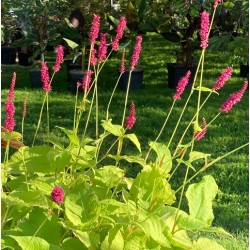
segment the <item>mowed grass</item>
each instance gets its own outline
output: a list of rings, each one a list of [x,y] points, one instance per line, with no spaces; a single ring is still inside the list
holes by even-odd
[[[135,103],[137,120],[132,132],[136,134],[141,142],[142,150],[144,155],[148,148],[148,142],[156,138],[172,104],[172,96],[175,90],[167,88],[167,62],[174,62],[174,50],[179,47],[168,42],[159,35],[150,33],[144,39],[140,62],[140,64],[144,69],[143,89],[131,92],[129,96],[129,105],[132,101]],[[248,147],[246,147],[215,164],[204,173],[212,175],[215,179],[219,187],[219,192],[214,203],[214,211],[215,217],[213,226],[222,227],[231,233],[235,238],[211,235],[210,237],[215,238],[227,249],[248,249],[248,217],[249,213],[248,200],[248,182],[249,178],[248,163]],[[249,141],[248,125],[249,117],[249,108],[248,103],[249,95],[247,90],[242,100],[227,114],[221,114],[209,128],[204,139],[195,143],[195,150],[211,154],[210,159],[214,159]],[[15,105],[16,109],[16,131],[21,131],[21,124],[22,102],[24,94],[28,91],[27,112],[24,129],[24,141],[25,145],[31,145],[36,127],[44,94],[43,90],[31,89],[28,70],[36,65],[25,67],[17,66],[2,66],[2,124],[5,118],[4,103],[10,83],[12,72],[17,72]],[[72,129],[75,97],[69,90],[65,64],[61,71],[55,75],[52,85],[54,90],[49,94],[50,124],[51,140],[59,140],[67,146],[67,139],[56,126]],[[121,53],[116,53],[108,61],[99,77],[98,85],[99,99],[99,113],[100,119],[105,119],[107,104],[118,76],[117,69],[119,68]],[[239,77],[239,66],[235,65],[232,77],[226,84],[224,88],[219,91],[219,95],[213,94],[200,113],[200,119],[204,116],[209,123],[218,112],[221,105],[231,93],[238,90],[242,85],[245,79]],[[210,88],[222,70],[227,67],[230,55],[225,52],[216,53],[207,51],[205,58],[203,85]],[[181,100],[177,102],[159,142],[167,143],[170,138],[190,90],[188,88],[184,93]],[[124,106],[125,92],[117,89],[109,112],[113,122],[120,125]],[[196,110],[197,92],[191,98],[172,144],[171,149],[177,143],[186,127]],[[46,120],[45,112],[43,118],[35,145],[46,144]],[[184,176],[185,168],[180,168],[171,180],[171,184],[174,188],[178,187]],[[129,165],[124,162],[124,167],[126,167],[129,175],[134,176],[141,169],[135,164]],[[88,131],[88,136],[95,137],[95,121],[93,112]],[[125,142],[123,154],[130,153],[135,154],[136,150],[133,145]],[[106,152],[108,145],[113,144],[114,138],[110,138],[103,147],[102,154]],[[84,129],[87,112],[81,121],[80,134]],[[192,129],[190,129],[183,143],[188,143],[192,135]],[[48,53],[47,58],[49,65],[53,64],[54,56]],[[208,94],[202,93],[202,101]],[[202,174],[194,180],[201,180]],[[201,51],[196,51],[197,57]],[[184,210],[186,206],[184,201]],[[104,131],[100,128],[100,132]]]

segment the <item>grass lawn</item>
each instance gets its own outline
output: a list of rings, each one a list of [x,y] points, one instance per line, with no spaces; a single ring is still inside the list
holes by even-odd
[[[174,62],[174,49],[177,47],[156,34],[149,34],[144,40],[140,63],[144,70],[144,88],[138,91],[130,92],[129,103],[134,102],[136,107],[137,120],[132,132],[136,134],[140,140],[143,152],[147,151],[149,141],[155,139],[172,104],[172,97],[174,90],[167,87],[167,62]],[[210,235],[227,249],[248,249],[248,217],[249,213],[248,198],[248,182],[249,178],[248,163],[248,148],[246,147],[215,164],[203,174],[213,175],[219,187],[219,192],[214,204],[214,211],[215,217],[213,226],[222,227],[231,233],[235,238]],[[211,154],[210,159],[214,159],[249,141],[248,125],[249,117],[249,110],[248,105],[249,95],[247,90],[241,102],[236,105],[229,113],[220,115],[208,130],[205,138],[195,144],[195,150]],[[22,102],[24,93],[28,91],[27,112],[24,129],[24,141],[25,145],[31,145],[36,127],[44,94],[42,90],[32,89],[27,70],[35,66],[25,67],[15,65],[11,66],[2,65],[2,107],[10,84],[12,72],[17,72],[15,107],[16,107],[16,126],[15,130],[21,132],[21,124]],[[61,71],[56,75],[52,84],[53,90],[50,94],[50,119],[51,139],[56,140],[60,139],[65,144],[67,140],[55,126],[61,126],[72,130],[75,97],[68,89],[65,64]],[[120,61],[120,53],[116,53],[109,61],[100,75],[98,84],[99,88],[99,102],[100,118],[104,120],[106,107],[112,90],[117,80],[117,71]],[[219,95],[213,94],[201,112],[200,117],[205,117],[208,123],[217,114],[220,107],[230,94],[241,87],[245,79],[239,77],[239,66],[236,65],[231,79],[226,84],[224,88],[219,91]],[[227,67],[229,56],[226,52],[213,53],[207,50],[205,59],[204,86],[211,87],[223,68]],[[167,143],[170,137],[189,92],[187,89],[181,99],[177,102],[166,128],[158,142]],[[115,124],[121,123],[125,96],[125,92],[118,90],[115,95],[110,110],[110,116]],[[195,111],[197,99],[197,95],[193,95],[173,142],[173,146],[177,143],[182,133]],[[43,144],[46,136],[46,120],[44,116],[35,144]],[[180,169],[171,180],[172,187],[177,187],[178,182],[183,179],[185,169]],[[95,120],[91,119],[88,132],[90,137],[95,135]],[[130,164],[128,174],[134,176],[139,170],[138,166]],[[134,147],[128,143],[123,151],[133,152]],[[48,54],[47,61],[53,64],[53,58]],[[2,125],[5,118],[5,110],[2,108]],[[81,124],[80,131],[84,129],[85,116]],[[208,94],[202,94],[203,100]],[[190,130],[188,136],[193,135]],[[109,146],[104,145],[104,150]],[[203,177],[199,176],[196,181]]]

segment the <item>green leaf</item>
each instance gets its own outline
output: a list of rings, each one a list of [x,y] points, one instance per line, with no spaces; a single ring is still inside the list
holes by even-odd
[[[39,208],[34,208],[30,213],[28,219],[27,219],[23,222],[22,222],[18,225],[18,229],[22,232],[23,235],[27,236],[31,236],[36,235],[36,236],[45,240],[49,243],[52,244],[59,245],[61,241],[61,239],[63,235],[63,230],[62,226],[58,223],[58,215],[56,214],[49,216],[48,215],[43,209]]]
[[[152,238],[155,241],[161,246],[164,247],[169,248],[171,247],[170,243],[164,233],[164,232],[167,228],[167,227],[163,221],[157,216],[153,215],[139,224],[143,227],[146,234],[148,238]]]
[[[41,250],[39,249],[46,250],[62,250],[64,249],[60,247],[55,245],[49,244],[48,242],[41,238],[34,236],[13,236],[11,235],[9,236],[16,240],[20,247],[24,250]]]
[[[73,225],[82,229],[86,227],[86,229],[93,226],[94,221],[98,215],[100,209],[98,201],[98,198],[91,188],[86,182],[86,181],[81,179],[76,182],[74,186],[67,195],[66,195],[64,204],[65,208],[65,214],[67,218],[71,223]]]
[[[131,194],[130,199],[137,203],[146,210],[152,211],[166,204],[171,205],[175,200],[175,194],[168,182],[163,178],[159,168],[153,168],[149,167],[143,169],[137,176],[133,183],[129,193]]]
[[[123,127],[120,125],[116,125],[112,124],[111,120],[102,120],[102,124],[101,124],[105,130],[116,136],[120,137],[124,136],[125,131]]]
[[[129,156],[125,155],[121,156],[115,155],[109,155],[107,156],[117,161],[124,160],[128,161],[130,163],[137,163],[141,165],[143,168],[146,164],[146,163],[144,159],[139,156]]]
[[[17,140],[22,138],[22,135],[20,133],[13,131],[12,132],[4,133],[2,131],[1,135],[1,139],[3,139],[5,141],[11,141],[9,140],[17,139]]]
[[[186,165],[186,166],[190,168],[194,171],[196,172],[195,168],[193,166],[190,161],[186,161],[182,159],[179,158],[175,160],[180,164],[181,164],[181,163]]]
[[[65,250],[73,250],[71,249],[78,250],[85,250],[89,249],[85,247],[85,246],[79,239],[75,238],[67,238],[63,241],[62,245]]]
[[[202,221],[199,220],[193,217],[188,215],[185,213],[180,213],[178,217],[178,227],[181,227],[179,228],[191,231],[197,231],[201,230],[207,226],[207,224]]]
[[[8,197],[4,192],[2,195],[2,200],[7,204],[10,206],[15,206],[32,207],[36,206],[47,209],[48,208],[48,204],[46,198],[38,191],[17,191],[9,194]]]
[[[95,181],[101,182],[103,184],[109,187],[110,188],[117,186],[121,181],[123,177],[125,174],[123,170],[118,168],[114,166],[104,166],[104,167],[97,169],[95,175]]]
[[[211,154],[207,154],[202,152],[195,151],[191,151],[193,152],[190,152],[189,157],[189,162],[192,162],[199,159],[204,159],[206,160],[208,156],[212,155]]]
[[[201,86],[197,86],[196,88],[193,88],[194,90],[206,92],[212,92],[217,94],[218,96],[219,94],[219,93],[209,88]]]
[[[141,153],[141,146],[139,141],[136,135],[134,134],[128,134],[123,137],[126,138],[130,140],[130,141],[134,143],[135,147],[136,146],[140,153]]]
[[[68,137],[71,143],[78,146],[79,144],[79,140],[77,136],[78,135],[74,135],[76,134],[71,130],[66,129],[62,127],[56,126],[56,128],[58,128],[64,132]]]
[[[149,144],[152,149],[157,153],[157,157],[156,162],[158,166],[158,167],[162,169],[164,174],[167,176],[167,175],[170,171],[172,167],[172,159],[170,151],[167,146],[166,146],[163,144],[155,142],[150,142]]]
[[[203,232],[207,232],[221,234],[232,237],[234,236],[232,235],[223,229],[224,228],[218,227],[220,228],[216,227],[208,227],[210,228],[206,228],[202,229]]]
[[[78,44],[73,41],[66,38],[63,38],[67,43],[73,50],[79,46],[79,44]]]
[[[223,3],[223,4],[227,9],[231,9],[234,8],[234,3],[230,1],[226,2]]]
[[[199,239],[193,243],[193,248],[191,249],[204,250],[225,250],[225,248],[220,245],[215,241],[210,239],[205,238],[201,238]]]
[[[72,157],[71,153],[68,151],[61,150],[57,149],[54,149],[50,151],[47,156],[50,163],[50,165],[53,169],[54,170],[58,173],[64,171],[65,168],[69,166],[70,162],[70,161]]]
[[[86,247],[86,249],[91,250],[99,249],[100,239],[99,235],[93,232],[93,231],[89,233],[78,230],[75,230],[74,233],[79,239]]]
[[[49,184],[45,181],[34,179],[35,180],[30,180],[29,183],[31,184],[31,188],[34,188],[38,190],[45,195],[50,195],[53,189],[53,186]]]
[[[189,211],[190,215],[199,220],[204,222],[209,226],[210,226],[214,218],[212,206],[212,202],[216,195],[218,191],[218,187],[213,177],[209,175],[205,176],[204,176],[200,182],[195,184],[191,184],[188,188],[186,194],[187,200],[188,198]]]
[[[112,250],[123,249],[124,247],[124,240],[122,232],[121,234],[120,225],[119,227],[118,225],[110,230],[109,230],[108,234],[104,240],[101,245],[101,249],[104,250]]]

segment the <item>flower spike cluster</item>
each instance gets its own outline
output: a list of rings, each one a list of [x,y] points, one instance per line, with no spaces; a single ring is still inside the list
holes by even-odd
[[[134,47],[133,53],[131,59],[131,70],[132,70],[136,67],[138,63],[141,50],[142,38],[141,36],[137,36],[136,39],[136,45]]]
[[[98,53],[98,61],[99,63],[105,60],[107,55],[107,43],[106,39],[108,35],[107,33],[101,33],[100,36],[100,43]]]
[[[125,50],[123,50],[121,61],[120,69],[120,73],[123,74],[125,71]]]
[[[22,117],[25,118],[27,111],[27,93],[24,95],[23,102]]]
[[[208,46],[208,35],[210,23],[209,20],[209,13],[207,11],[203,11],[200,15],[201,15],[201,22],[200,33],[199,31],[201,41],[200,46],[201,48],[206,49]]]
[[[221,112],[223,112],[228,113],[236,103],[238,103],[241,99],[248,86],[248,81],[245,81],[241,89],[240,90],[236,92],[231,94],[225,102],[224,102],[219,110]]]
[[[9,131],[11,132],[14,130],[15,124],[14,113],[15,115],[15,109],[13,101],[14,97],[15,97],[14,92],[15,85],[16,81],[16,74],[14,71],[12,78],[11,85],[8,94],[8,99],[5,103],[6,119],[4,123],[4,127]]]
[[[214,0],[214,8],[217,8],[218,4],[219,2],[220,4],[221,0]]]
[[[93,46],[98,36],[100,24],[100,16],[93,14],[93,19],[91,28],[90,33],[90,42],[91,46]]]
[[[135,105],[133,102],[130,106],[130,113],[128,117],[127,116],[126,125],[125,123],[126,128],[130,130],[134,125],[136,121],[135,110]]]
[[[84,75],[82,83],[82,88],[86,91],[88,91],[90,87],[90,85],[92,78],[92,74],[95,73],[91,70],[88,70],[86,74]]]
[[[63,202],[64,194],[64,192],[62,188],[58,186],[56,187],[52,190],[51,195],[52,199],[55,203],[60,204]]]
[[[125,26],[126,28],[126,19],[125,17],[121,17],[116,30],[116,35],[112,43],[112,49],[115,51],[117,51],[119,47],[119,40],[123,37]]]
[[[61,45],[59,45],[57,49],[56,63],[53,67],[54,72],[58,72],[60,70],[62,62],[63,62],[64,55],[63,46]]]
[[[213,87],[212,86],[212,90],[216,90],[215,91],[220,89],[224,86],[225,82],[229,80],[232,74],[233,68],[231,67],[227,67],[226,69],[222,71],[221,75],[217,78]]]
[[[91,53],[90,64],[94,66],[97,64],[97,59],[96,55],[97,53],[96,49],[93,48],[91,51]]]
[[[194,132],[194,136],[195,140],[199,141],[200,140],[204,137],[207,132],[207,126],[205,118],[202,119],[202,124],[203,128],[202,131],[196,131]]]
[[[46,62],[41,62],[41,80],[43,84],[43,87],[42,87],[45,92],[49,92],[53,89],[52,88],[50,84],[50,80],[48,68]]]
[[[184,91],[189,81],[190,75],[191,75],[191,71],[189,70],[179,81],[176,88],[176,92],[173,97],[174,100],[179,100],[181,99],[181,95]]]

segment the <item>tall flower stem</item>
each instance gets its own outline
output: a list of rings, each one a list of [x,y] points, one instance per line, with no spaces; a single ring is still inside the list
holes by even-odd
[[[178,127],[181,119],[184,113],[188,103],[193,93],[193,88],[197,78],[198,73],[201,63],[204,51],[202,51],[202,53],[200,57],[199,62],[197,66],[197,67],[194,78],[192,85],[192,88],[188,97],[184,106],[182,110],[182,112],[178,120],[174,130],[170,139],[168,143],[168,146],[166,147],[169,147],[175,134]]]
[[[175,101],[177,100],[174,100],[170,109],[170,111],[169,111],[167,116],[161,129],[158,135],[154,141],[155,142],[157,142],[161,135],[164,130],[169,118],[171,113],[172,113],[173,108],[175,104]],[[151,150],[151,148],[150,148],[147,153],[145,159],[146,162],[150,154]]]
[[[47,139],[49,139],[49,95],[47,95],[46,102],[47,106],[46,104],[47,112]]]
[[[107,106],[106,115],[106,120],[108,120],[109,116],[109,110],[113,97],[119,83],[120,79],[122,75],[123,74],[120,74],[113,90],[109,101]]]
[[[184,179],[183,184],[181,191],[180,198],[178,205],[177,211],[175,217],[173,226],[172,230],[172,234],[174,234],[174,231],[177,224],[177,219],[181,206],[184,192],[187,181],[188,174],[189,170],[190,167],[187,167]]]
[[[125,100],[123,115],[122,120],[122,128],[124,125],[125,117],[127,104],[128,100],[129,88],[130,90],[131,75],[133,70],[130,70],[129,72],[129,76],[128,80],[126,93]]]
[[[182,142],[189,128],[193,122],[196,117],[197,113],[195,113],[195,114],[190,121],[183,133],[177,145],[174,153],[173,156],[175,156],[177,152],[179,146]],[[211,96],[212,92],[210,92],[199,108],[200,111],[205,104],[209,98]]]
[[[237,148],[223,155],[218,157],[214,160],[209,163],[205,163],[205,165],[201,168],[192,176],[188,179],[187,180],[185,183],[185,185],[191,181],[198,175],[202,172],[206,170],[208,168],[215,164],[217,162],[232,154],[245,147],[249,145],[249,143],[246,143],[241,146],[237,147]],[[176,193],[180,191],[183,187],[184,184],[180,186],[175,192]]]
[[[32,144],[32,148],[34,145],[35,141],[38,131],[39,128],[41,123],[42,116],[43,110],[45,103],[45,102],[47,98],[48,92],[46,92],[43,100],[42,106],[41,108],[38,122],[35,133]]]
[[[79,92],[79,88],[77,85],[77,88],[75,98],[74,113],[73,126],[73,130],[75,133],[76,125],[77,111],[78,96]]]
[[[198,123],[199,115],[200,108],[201,96],[201,90],[203,78],[203,71],[204,63],[205,49],[202,50],[201,58],[202,56],[201,68],[200,81],[198,93],[197,111],[196,118],[197,123]]]
[[[94,93],[93,93],[91,102],[88,115],[87,118],[84,131],[82,138],[82,141],[85,137],[86,133],[89,122],[92,109],[93,105],[93,103],[95,95],[96,88],[94,88]]]

